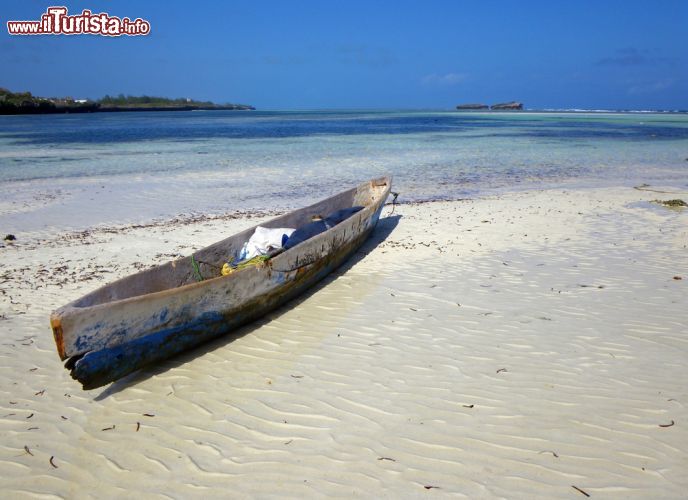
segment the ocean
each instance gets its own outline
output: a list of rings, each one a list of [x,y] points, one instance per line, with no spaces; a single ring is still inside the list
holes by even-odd
[[[58,232],[166,219],[182,215],[290,209],[320,199],[368,178],[390,173],[400,201],[457,199],[506,190],[551,187],[654,184],[688,185],[688,113],[572,113],[552,112],[486,113],[439,111],[334,111],[288,112],[196,111],[192,112],[151,112],[24,116],[0,116],[0,231],[7,233]]]

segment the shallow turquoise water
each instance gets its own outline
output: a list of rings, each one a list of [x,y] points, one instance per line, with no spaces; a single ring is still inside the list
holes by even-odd
[[[203,111],[195,112],[105,113],[82,115],[0,116],[0,229],[6,231],[82,228],[98,224],[115,224],[176,216],[181,213],[216,213],[240,209],[288,209],[328,195],[364,179],[385,173],[394,175],[394,190],[407,200],[460,198],[492,190],[565,185],[660,183],[685,186],[688,182],[688,115],[637,113],[467,113],[445,112],[243,112]]]

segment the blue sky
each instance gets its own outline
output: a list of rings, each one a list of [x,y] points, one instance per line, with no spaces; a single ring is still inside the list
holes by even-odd
[[[458,103],[520,100],[529,108],[571,108],[688,109],[688,0],[509,1],[257,1],[155,2],[123,1],[49,2],[20,0],[3,2],[0,44],[0,86],[47,96],[100,97],[106,94],[144,94],[252,104],[261,109],[367,108],[451,108]],[[72,15],[85,8],[115,16],[147,19],[151,24],[151,35],[143,37],[53,36],[11,37],[5,27],[6,20],[39,19],[49,5],[66,5]]]

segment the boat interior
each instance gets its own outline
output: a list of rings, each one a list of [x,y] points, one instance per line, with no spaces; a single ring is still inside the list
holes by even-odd
[[[72,307],[83,308],[180,287],[203,280],[221,277],[221,270],[224,263],[236,258],[245,242],[249,239],[255,230],[254,226],[200,250],[189,256],[154,267],[126,277],[104,286],[84,296],[71,304]],[[363,183],[355,188],[345,191],[307,207],[293,211],[265,222],[259,225],[268,228],[290,227],[298,228],[311,222],[313,217],[326,217],[330,214],[339,210],[356,206],[368,207],[378,202],[388,191],[389,178],[383,177]],[[296,245],[286,252],[297,252],[300,245]],[[229,279],[240,273],[233,273],[223,279]]]

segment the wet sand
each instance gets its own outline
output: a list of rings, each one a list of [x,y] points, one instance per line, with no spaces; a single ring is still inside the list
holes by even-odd
[[[649,201],[683,196],[621,188],[521,192],[468,200],[388,206],[371,241],[338,272],[311,293],[230,336],[101,389],[84,392],[61,366],[47,321],[50,311],[102,284],[209,244],[273,214],[181,219],[143,226],[97,228],[83,233],[21,235],[0,249],[0,487],[6,496],[120,497],[132,494],[177,497],[225,496],[415,498],[429,496],[575,498],[596,497],[681,498],[688,487],[688,371],[688,210],[657,206]],[[681,191],[669,185],[658,190]]]

